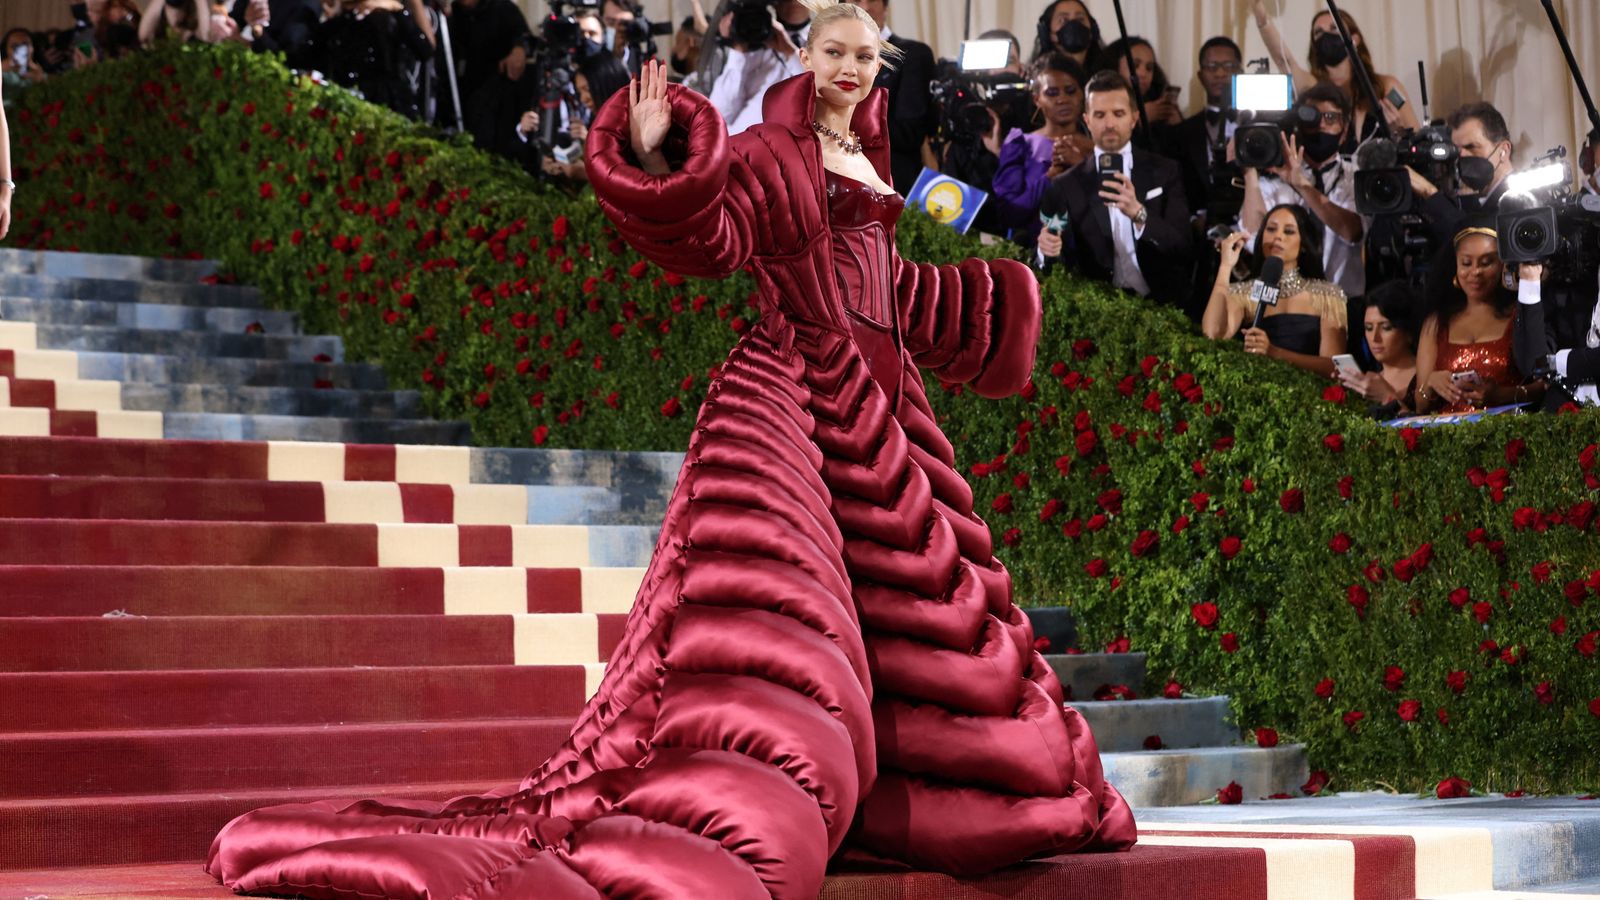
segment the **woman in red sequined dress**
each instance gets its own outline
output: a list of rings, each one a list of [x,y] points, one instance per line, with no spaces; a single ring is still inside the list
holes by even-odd
[[[983,523],[925,397],[919,366],[991,398],[1018,392],[1031,375],[1041,313],[1035,276],[1017,261],[912,264],[897,257],[893,235],[903,201],[890,190],[885,91],[872,87],[886,46],[859,7],[820,0],[803,59],[810,70],[767,91],[763,122],[732,138],[706,99],[667,84],[658,64],[601,110],[589,133],[587,168],[602,208],[636,249],[675,272],[717,278],[751,267],[763,314],[734,348],[709,391],[624,637],[565,745],[516,786],[443,803],[382,800],[273,807],[235,819],[214,841],[208,869],[233,889],[327,897],[816,898],[829,864],[977,873],[1041,854],[1128,849],[1137,837],[1129,806],[1103,779],[1094,738],[1040,655]]]
[[[1435,290],[1432,311],[1424,323],[1418,341],[1415,409],[1419,412],[1465,412],[1477,408],[1538,401],[1543,395],[1543,383],[1528,383],[1513,358],[1513,330],[1518,309],[1517,294],[1504,284],[1505,267],[1499,256],[1497,232],[1486,224],[1474,224],[1462,229],[1454,238],[1453,276],[1449,286]]]

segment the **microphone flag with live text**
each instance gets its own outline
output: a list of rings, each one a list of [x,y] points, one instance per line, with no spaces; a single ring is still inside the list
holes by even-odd
[[[1282,259],[1278,257],[1269,257],[1263,262],[1260,274],[1251,289],[1250,296],[1257,305],[1251,328],[1259,328],[1265,307],[1269,305],[1276,306],[1279,298],[1279,286],[1284,268]]]

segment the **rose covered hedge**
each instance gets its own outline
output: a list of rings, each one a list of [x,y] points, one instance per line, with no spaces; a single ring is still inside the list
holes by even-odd
[[[1085,648],[1150,654],[1150,694],[1228,693],[1239,724],[1262,744],[1302,740],[1335,789],[1379,783],[1432,792],[1444,785],[1539,792],[1600,786],[1600,538],[1594,497],[1600,485],[1600,416],[1517,417],[1429,432],[1386,429],[1364,420],[1357,401],[1307,375],[1204,339],[1173,312],[1062,275],[1045,282],[1046,327],[1033,383],[1022,396],[994,403],[934,385],[931,392],[1025,603],[1073,605]],[[749,279],[687,281],[644,262],[611,234],[591,199],[539,187],[514,167],[286,71],[274,61],[230,49],[182,47],[94,67],[28,91],[11,115],[18,182],[14,245],[222,259],[227,271],[304,316],[308,329],[343,334],[351,357],[382,361],[396,386],[421,388],[434,414],[470,420],[479,444],[666,449],[683,447],[711,371],[752,318]],[[999,253],[909,214],[900,227],[901,253],[923,261]]]

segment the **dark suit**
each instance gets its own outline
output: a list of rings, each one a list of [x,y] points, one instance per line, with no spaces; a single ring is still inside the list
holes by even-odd
[[[1179,165],[1187,199],[1192,213],[1203,211],[1207,208],[1210,192],[1209,144],[1211,139],[1207,128],[1204,111],[1183,120],[1169,131],[1167,146],[1160,151]]]
[[[1135,253],[1143,278],[1150,287],[1152,299],[1183,309],[1188,304],[1192,266],[1192,238],[1182,179],[1177,162],[1130,146],[1122,152],[1132,152],[1132,179],[1137,196],[1149,212],[1142,234],[1135,240]],[[1041,201],[1041,215],[1065,212],[1070,222],[1071,236],[1064,235],[1063,262],[1081,275],[1110,283],[1114,274],[1115,255],[1110,210],[1099,196],[1099,176],[1096,166],[1097,154],[1091,154],[1084,162],[1052,180]]]
[[[269,23],[260,36],[250,40],[251,49],[260,52],[277,52],[285,54],[289,65],[297,66],[306,64],[301,54],[306,47],[321,19],[321,8],[317,0],[268,0]],[[231,16],[243,33],[249,28],[246,15],[250,0],[237,0],[232,4]]]
[[[892,34],[888,41],[904,53],[892,71],[885,66],[877,76],[876,85],[887,88],[889,96],[889,132],[893,186],[901,195],[908,194],[923,166],[921,148],[924,141],[935,130],[937,112],[931,96],[931,85],[935,69],[934,54],[928,45],[898,34]]]

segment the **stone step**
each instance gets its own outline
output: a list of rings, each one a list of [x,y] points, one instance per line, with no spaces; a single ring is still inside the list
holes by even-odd
[[[1075,701],[1068,704],[1081,712],[1092,728],[1101,752],[1119,752],[1151,749],[1146,745],[1153,738],[1159,739],[1160,747],[1174,749],[1229,746],[1238,743],[1241,733],[1228,723],[1229,705],[1226,695],[1205,698],[1116,700],[1096,702]]]
[[[1146,655],[1142,653],[1109,654],[1103,653],[1085,653],[1081,654],[1045,654],[1044,658],[1051,666],[1061,683],[1069,700],[1091,700],[1097,690],[1106,685],[1127,685],[1142,696],[1146,670]]]
[[[194,384],[128,384],[121,385],[121,408],[131,410],[150,410],[171,413],[226,413],[230,414],[385,419],[426,417],[420,394],[414,391],[370,391],[251,386],[233,386]],[[82,382],[86,384],[101,384],[107,382]]]
[[[434,444],[464,446],[471,443],[471,428],[466,422],[422,419],[341,418],[310,416],[197,412],[172,412],[163,414],[163,437],[170,439],[203,440],[295,441],[374,444]]]
[[[382,367],[365,363],[320,363],[276,360],[227,358],[195,358],[190,356],[89,351],[76,351],[77,372],[68,377],[148,383],[190,383],[253,386],[281,386],[315,388],[323,381],[326,387],[365,390],[384,390],[390,387]],[[69,351],[31,351],[32,355],[65,358]],[[63,377],[49,374],[26,375],[19,365],[18,377]],[[20,362],[30,351],[16,351]]]
[[[1218,790],[1232,783],[1239,783],[1244,799],[1253,800],[1279,794],[1297,794],[1310,775],[1304,748],[1300,745],[1281,745],[1270,749],[1247,746],[1198,748],[1174,750],[1127,752],[1102,752],[1101,759],[1106,779],[1117,788],[1133,807],[1160,807],[1189,805],[1214,798]]]
[[[36,346],[23,346],[27,336],[0,330],[0,349],[46,349],[209,357],[342,363],[344,355],[343,340],[337,336],[281,335],[135,329],[114,326],[36,325]],[[33,324],[12,322],[7,325]]]
[[[243,307],[215,307],[89,300],[47,299],[0,295],[0,319],[35,322],[39,324],[109,326],[157,330],[209,331],[232,334],[242,334],[252,330],[267,334],[291,335],[300,333],[298,313]]]
[[[91,278],[152,281],[196,282],[219,271],[215,260],[158,259],[127,255],[0,248],[0,272],[37,274],[63,278]]]
[[[5,273],[0,269],[0,295],[22,297],[40,300],[78,300],[123,303],[136,303],[229,308],[262,307],[266,304],[259,290],[253,287],[202,284],[197,282],[171,282],[133,281],[91,277],[54,277],[45,275]]]

